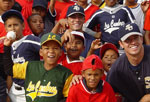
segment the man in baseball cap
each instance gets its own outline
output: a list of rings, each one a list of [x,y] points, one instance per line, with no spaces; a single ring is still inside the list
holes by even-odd
[[[67,100],[67,102],[91,102],[116,102],[115,94],[114,94],[113,90],[110,85],[106,82],[100,79],[103,75],[103,67],[101,59],[97,56],[93,54],[89,56],[84,60],[82,68],[82,75],[83,79],[81,80],[79,84],[76,85],[71,87],[69,93]]]
[[[149,68],[150,56],[150,50],[149,52],[150,47],[148,46],[143,46],[143,36],[140,31],[136,23],[128,23],[119,28],[118,35],[119,39],[120,39],[119,43],[122,48],[124,48],[125,54],[124,54],[118,58],[112,66],[107,76],[107,80],[111,85],[113,88],[115,92],[119,92],[122,96],[123,94],[124,100],[126,102],[139,102],[142,97],[143,97],[150,92],[150,87],[147,86],[150,85],[146,83],[148,82],[149,84],[150,72]],[[130,86],[130,87],[128,86],[129,84]]]

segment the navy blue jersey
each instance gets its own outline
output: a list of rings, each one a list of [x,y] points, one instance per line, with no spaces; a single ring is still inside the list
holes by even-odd
[[[149,52],[150,46],[144,46],[144,56],[141,62],[138,66],[139,68],[135,69],[137,70],[132,70],[132,68],[130,68],[131,65],[128,60],[126,55],[124,54],[119,58],[116,61],[112,66],[110,71],[109,72],[107,76],[107,80],[110,84],[114,90],[115,91],[120,93],[124,96],[126,101],[124,102],[139,102],[140,99],[146,94],[150,94],[150,69],[149,65],[150,61],[150,50]]]
[[[92,29],[98,24],[100,24],[100,31],[102,32],[102,36],[101,41],[104,42],[108,42],[112,43],[116,45],[118,44],[117,31],[119,28],[119,27],[124,25],[125,23],[130,22],[134,22],[135,20],[135,19],[131,11],[128,7],[117,4],[113,7],[111,7],[105,6],[105,7],[101,9],[96,11],[94,15],[90,18],[91,19],[87,21],[86,26],[88,28]]]
[[[25,36],[21,39],[17,41],[12,44],[12,48],[11,49],[12,59],[14,63],[22,63],[26,61],[33,61],[40,60],[39,49],[40,51],[40,38],[37,37],[33,35],[27,35],[29,36]],[[14,82],[19,85],[23,86],[24,82],[24,81],[19,80],[21,79],[13,79]]]

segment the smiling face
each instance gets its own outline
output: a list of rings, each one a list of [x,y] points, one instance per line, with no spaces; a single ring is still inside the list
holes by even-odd
[[[116,60],[118,58],[118,54],[113,50],[112,49],[108,49],[104,54],[103,58],[102,59],[103,64],[104,68],[104,69],[107,73],[110,69],[110,68],[112,65]]]
[[[75,36],[75,39],[72,43],[68,42],[66,43],[65,48],[70,61],[74,60],[78,60],[81,53],[84,49],[84,44],[82,38],[80,37]]]
[[[85,20],[84,16],[82,14],[78,13],[74,14],[68,17],[68,21],[69,27],[72,31],[82,31],[82,27]]]
[[[133,35],[129,37],[124,41],[119,41],[120,46],[123,48],[124,48],[125,51],[127,56],[139,56],[143,49],[144,49],[142,43],[143,45],[143,40],[142,36],[137,35]]]
[[[87,86],[90,90],[91,91],[95,91],[99,82],[100,81],[102,76],[103,76],[103,70],[99,69],[93,70],[90,68],[91,69],[87,69],[82,72],[82,76],[85,78]]]
[[[55,41],[51,40],[52,41],[47,41],[47,42],[43,44],[40,50],[40,56],[42,56],[44,61],[44,67],[48,69],[55,67],[57,64],[57,62],[59,58],[61,55],[61,48],[59,44]]]

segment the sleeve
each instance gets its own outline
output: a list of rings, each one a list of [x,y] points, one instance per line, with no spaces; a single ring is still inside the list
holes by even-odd
[[[4,47],[4,53],[3,58],[4,70],[6,74],[12,76],[13,74],[12,68],[13,66],[13,62],[11,58],[11,47],[5,46]]]
[[[26,71],[28,63],[29,62],[27,62],[20,64],[18,63],[14,64],[13,69],[13,78],[21,79],[25,79],[26,75]]]
[[[131,10],[129,9],[131,8],[129,8],[127,6],[123,7],[123,8],[127,14],[126,17],[127,17],[127,21],[126,24],[128,22],[135,23],[135,18]]]
[[[145,19],[144,26],[144,30],[150,30],[150,24],[149,26],[150,22],[150,6],[146,14]]]
[[[54,11],[53,15],[50,9],[48,9],[48,14],[47,15],[49,19],[53,24],[54,26],[56,17],[57,14],[55,8]]]
[[[69,89],[70,83],[72,80],[73,74],[72,74],[66,79],[65,84],[63,89],[63,93],[64,97],[68,97]]]
[[[67,101],[65,102],[77,102],[77,101],[76,98],[77,100],[75,93],[76,89],[77,90],[75,86],[72,86],[69,91],[68,98],[67,96]]]

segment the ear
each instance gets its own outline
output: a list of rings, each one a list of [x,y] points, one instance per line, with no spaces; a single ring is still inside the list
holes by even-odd
[[[40,48],[39,55],[43,57],[42,48]]]
[[[85,77],[84,71],[81,72],[83,78],[84,77]]]
[[[122,42],[123,41],[119,41],[119,45],[123,48],[124,48]]]

